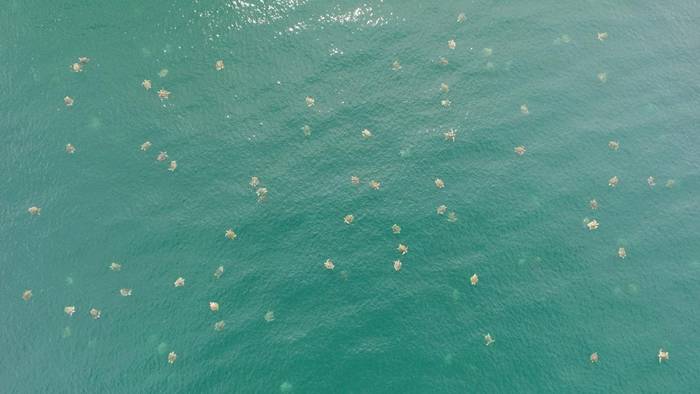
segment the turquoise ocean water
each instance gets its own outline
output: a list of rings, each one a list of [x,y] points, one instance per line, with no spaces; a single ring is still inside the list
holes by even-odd
[[[7,0],[0,13],[0,152],[0,306],[0,392],[13,393],[234,392],[238,393],[693,392],[700,383],[700,312],[699,174],[700,6],[696,1],[350,1],[260,0],[67,2],[40,0]],[[248,183],[254,175],[269,192],[262,203]],[[155,157],[162,150],[179,164],[173,173]],[[69,69],[80,55],[91,58],[79,74]],[[670,361],[658,363],[658,348],[669,350]],[[458,132],[454,142],[442,138],[450,127]],[[601,226],[590,232],[584,223],[595,218]],[[410,247],[403,257],[395,250],[400,242]],[[157,90],[170,90],[170,99],[160,101]],[[78,309],[71,318],[62,311],[70,304]],[[133,288],[132,297],[121,297],[119,288]],[[230,227],[239,235],[233,241],[223,235]],[[178,276],[187,279],[184,288],[172,286]],[[138,148],[146,139],[154,145],[145,153]],[[101,319],[91,319],[89,309],[101,309]],[[153,80],[150,92],[140,87],[143,79]],[[42,207],[38,217],[26,212],[30,206]],[[404,265],[397,273],[391,263],[399,257]],[[330,257],[336,265],[331,272],[322,265]],[[381,182],[380,191],[368,187],[372,178]],[[121,272],[109,271],[110,262],[120,262]],[[168,352],[177,352],[177,362],[168,365]],[[219,265],[226,270],[218,280],[212,275]],[[342,222],[346,213],[355,215],[351,226]],[[496,339],[489,347],[483,343],[487,332]],[[76,100],[70,109],[62,101],[66,95]],[[209,311],[210,300],[221,304],[218,312]],[[527,148],[522,157],[513,153],[516,145]],[[26,303],[21,296],[27,288],[34,296]],[[223,71],[213,68],[219,58],[226,62]],[[307,108],[305,97],[314,96],[316,105]],[[612,176],[620,178],[616,188],[607,186]],[[588,360],[594,351],[601,357],[596,365]],[[607,148],[610,141],[620,141],[618,151]],[[473,273],[479,276],[478,286],[468,284]],[[71,156],[64,149],[69,142],[77,149]],[[444,189],[435,188],[434,179],[444,179]],[[360,137],[366,127],[374,137]]]

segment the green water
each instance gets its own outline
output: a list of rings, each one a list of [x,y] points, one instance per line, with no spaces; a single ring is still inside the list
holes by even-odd
[[[0,391],[9,393],[272,392],[322,393],[607,392],[690,392],[698,388],[700,267],[698,123],[700,7],[696,1],[349,1],[262,0],[65,2],[7,0],[0,13],[0,132],[3,138],[0,159],[0,298],[3,308],[0,333]],[[270,192],[262,203],[247,182],[255,175]],[[81,73],[69,71],[79,56],[91,57]],[[442,203],[457,215],[455,223],[435,211]],[[656,357],[659,347],[670,351],[670,361],[660,364]],[[442,138],[449,127],[458,131],[455,143]],[[601,228],[589,232],[585,219],[598,219]],[[157,99],[161,87],[173,92],[167,101]],[[395,250],[400,241],[411,248],[404,257]],[[134,288],[132,297],[120,297],[119,288]],[[154,81],[151,92],[140,87],[144,78]],[[396,273],[391,263],[400,256],[404,267]],[[223,237],[229,227],[239,235],[234,241]],[[71,109],[62,104],[64,95],[76,99]],[[610,139],[621,142],[618,152],[607,148]],[[168,151],[168,161],[155,161],[158,151]],[[333,272],[322,267],[328,257],[336,263]],[[208,301],[219,301],[219,313],[209,311]],[[69,304],[78,308],[71,318],[62,311]],[[146,139],[154,145],[147,153],[138,149]],[[33,205],[43,208],[39,217],[26,212]],[[30,302],[21,300],[25,288],[34,291]],[[94,321],[87,311],[100,308],[101,318]],[[118,273],[107,268],[113,260],[123,265]],[[381,181],[380,191],[367,186],[372,178]],[[178,276],[187,279],[184,288],[172,286]],[[481,278],[476,288],[468,284],[474,272]],[[222,264],[226,272],[217,280],[212,273]],[[177,171],[167,171],[169,159],[178,161]],[[179,356],[172,366],[166,360],[171,350]],[[371,140],[360,137],[364,127],[373,131]],[[621,179],[616,188],[607,186],[612,175]],[[522,157],[512,150],[521,144],[528,150]],[[316,105],[307,108],[304,97],[313,95]],[[353,225],[342,223],[345,214],[354,214]],[[600,363],[589,363],[591,352],[600,354]],[[217,59],[224,59],[225,70],[213,69]],[[435,177],[445,180],[445,189],[435,188]],[[222,332],[212,328],[221,319],[227,325]],[[75,155],[65,153],[66,143],[76,146]],[[627,258],[617,257],[618,247],[626,247]],[[608,40],[596,40],[597,32],[608,32]],[[485,347],[487,332],[497,341]]]

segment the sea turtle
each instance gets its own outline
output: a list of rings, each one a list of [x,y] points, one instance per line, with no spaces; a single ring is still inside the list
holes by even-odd
[[[618,250],[618,256],[623,259],[626,257],[626,251],[624,247],[620,247]]]
[[[67,315],[72,316],[76,311],[76,307],[74,306],[66,306],[64,309],[64,311]]]
[[[403,255],[405,255],[408,251],[409,249],[407,245],[399,243],[397,250]]]
[[[447,142],[448,140],[454,142],[456,138],[456,131],[453,129],[449,129],[449,130],[443,133],[444,138]]]
[[[268,193],[268,189],[264,187],[263,187],[256,189],[256,193],[258,202],[264,201],[266,198]]]
[[[598,207],[598,203],[596,199],[591,199],[589,202],[590,207],[592,210],[596,210]]]

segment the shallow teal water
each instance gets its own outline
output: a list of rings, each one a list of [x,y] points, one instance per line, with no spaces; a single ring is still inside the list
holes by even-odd
[[[608,1],[472,2],[372,1],[128,1],[60,5],[55,2],[13,0],[0,12],[0,100],[2,137],[0,205],[0,297],[4,311],[0,339],[2,392],[458,392],[691,392],[698,384],[700,271],[698,122],[700,7],[696,2]],[[270,194],[261,204],[247,182],[257,175]],[[161,149],[179,164],[173,173],[154,159]],[[409,246],[400,273],[393,270],[399,241]],[[68,70],[79,55],[91,57],[81,74]],[[458,216],[454,223],[435,213],[441,203]],[[660,365],[655,355],[660,347],[670,351],[670,361]],[[583,220],[596,218],[600,229],[589,232]],[[443,131],[457,129],[456,142],[444,141]],[[173,93],[161,103],[155,92],[162,87]],[[139,86],[143,78],[154,81],[150,93]],[[102,309],[101,320],[90,319],[91,307]],[[119,273],[107,269],[112,260],[124,265]],[[67,304],[78,307],[72,318],[62,312]],[[239,235],[233,242],[223,236],[229,227]],[[42,208],[40,217],[26,213],[33,204]],[[72,109],[62,103],[66,94],[76,98]],[[619,152],[607,148],[609,140],[621,141]],[[335,261],[334,271],[322,269],[327,257]],[[29,303],[20,298],[25,288],[34,291]],[[218,301],[222,309],[214,315],[207,302]],[[218,281],[212,273],[221,264],[226,271]],[[123,287],[134,288],[131,298],[118,295]],[[166,363],[170,350],[179,354],[174,365]],[[212,64],[223,58],[226,68],[218,73]],[[146,139],[154,144],[147,153],[138,149]],[[614,174],[621,180],[615,189],[606,184]],[[372,178],[382,182],[378,192],[367,185]],[[349,212],[356,218],[350,227],[341,220]],[[587,361],[593,351],[601,355],[598,365]],[[432,182],[439,176],[447,185],[439,191]],[[477,287],[468,285],[473,272],[481,278]],[[372,129],[373,139],[361,139],[363,128]],[[187,280],[183,288],[172,287],[180,275]],[[220,333],[212,328],[219,319],[227,323]],[[609,32],[608,40],[596,41],[596,32]],[[512,151],[520,144],[528,149],[522,157]],[[68,142],[78,149],[72,156],[63,149]],[[601,207],[594,212],[587,204],[594,197]],[[616,256],[621,245],[628,251],[624,261]],[[393,223],[401,224],[402,234],[391,234]],[[361,185],[351,185],[350,175],[360,176]],[[304,105],[308,95],[315,97],[315,107]],[[646,177],[655,176],[657,186],[649,188]],[[486,332],[497,341],[484,347]],[[276,320],[263,319],[272,310]]]

